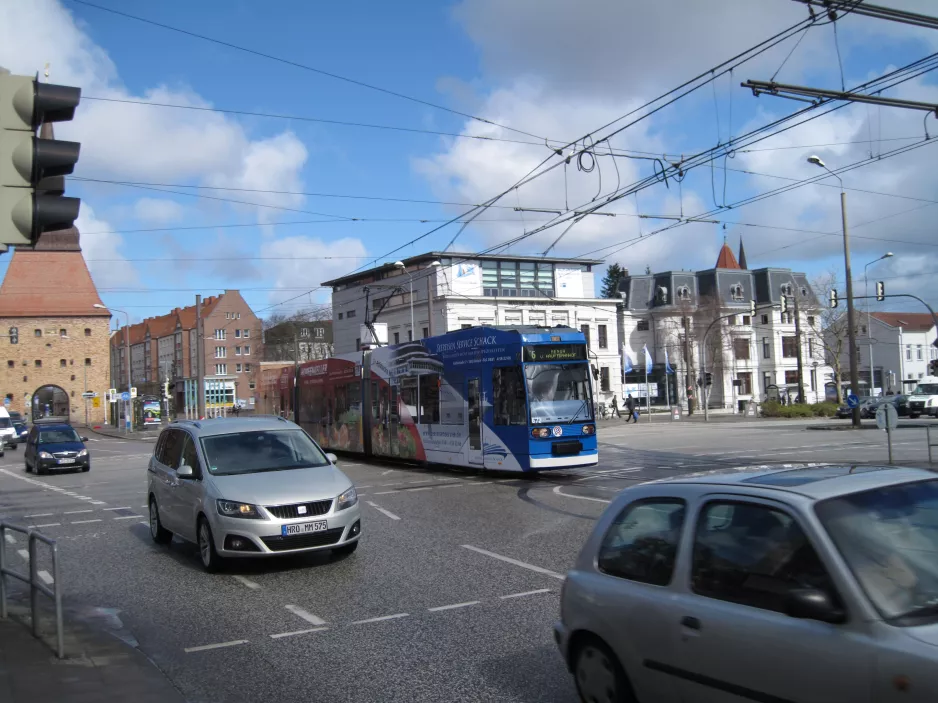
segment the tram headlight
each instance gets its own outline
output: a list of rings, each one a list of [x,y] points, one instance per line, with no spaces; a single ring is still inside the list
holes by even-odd
[[[548,428],[541,427],[532,429],[531,433],[532,437],[537,438],[546,438],[550,437],[550,431]]]
[[[583,425],[582,431],[584,435],[591,435],[595,434],[595,426],[591,424]]]

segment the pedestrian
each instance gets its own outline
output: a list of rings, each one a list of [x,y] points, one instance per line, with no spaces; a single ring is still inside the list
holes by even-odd
[[[626,407],[628,412],[628,416],[625,422],[634,421],[636,424],[638,421],[638,413],[636,409],[636,404],[631,394],[628,394],[626,401]]]
[[[616,416],[616,417],[621,419],[621,414],[618,405],[617,398],[614,394],[611,407],[612,411]]]

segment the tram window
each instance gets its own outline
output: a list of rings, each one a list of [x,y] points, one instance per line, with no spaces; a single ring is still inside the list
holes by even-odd
[[[428,374],[419,376],[420,423],[425,424],[440,424],[440,378],[438,374]]]
[[[524,386],[522,375],[520,367],[493,368],[494,419],[495,425],[525,425],[527,421]]]
[[[415,422],[417,418],[417,379],[413,377],[403,377],[401,381],[399,392],[401,404],[407,408],[408,413]]]
[[[371,381],[371,397],[372,419],[377,422],[381,419],[380,413],[378,381]]]
[[[357,381],[346,384],[346,409],[360,416],[362,408],[361,407],[361,386],[359,381]]]

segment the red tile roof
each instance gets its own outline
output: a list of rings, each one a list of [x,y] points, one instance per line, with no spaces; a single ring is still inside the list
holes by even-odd
[[[183,331],[195,328],[196,316],[195,305],[182,308],[175,308],[168,314],[147,319],[130,326],[131,345],[136,344],[144,341],[147,329],[149,329],[151,340],[155,340],[175,333],[177,319],[181,323]],[[220,302],[222,296],[210,296],[202,301],[202,317],[206,319]],[[119,336],[118,346],[124,343],[124,334],[122,326]]]
[[[42,251],[14,250],[6,275],[0,288],[0,317],[111,317],[108,310],[95,308],[94,304],[103,304],[80,250],[62,251]]]
[[[935,325],[934,319],[930,313],[876,312],[872,312],[872,316],[887,325],[896,328],[900,327],[907,331],[922,332],[926,332],[932,329]]]
[[[721,269],[740,269],[740,266],[728,245],[724,242],[719,254],[718,259],[714,268]]]

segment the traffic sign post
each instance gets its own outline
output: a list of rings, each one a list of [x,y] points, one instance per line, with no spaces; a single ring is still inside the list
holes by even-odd
[[[859,406],[859,397],[852,393],[847,396],[847,404],[849,408],[855,408]]]
[[[876,412],[876,421],[878,429],[885,430],[887,435],[888,463],[893,465],[892,437],[891,437],[892,431],[897,428],[898,420],[898,414],[893,404],[889,402],[880,405]]]

